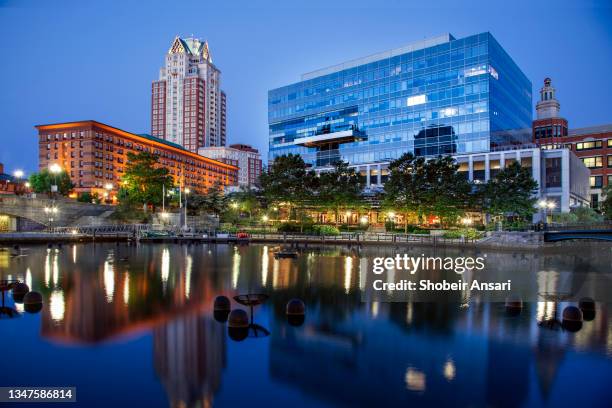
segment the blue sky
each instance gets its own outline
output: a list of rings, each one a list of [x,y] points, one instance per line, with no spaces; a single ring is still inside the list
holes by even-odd
[[[208,39],[214,61],[223,72],[222,85],[228,96],[228,142],[250,143],[267,154],[267,90],[298,81],[302,73],[447,32],[459,37],[489,30],[515,60],[533,83],[535,97],[544,77],[549,75],[557,88],[563,114],[573,127],[612,123],[610,93],[612,86],[612,5],[602,0],[494,2],[490,1],[336,1],[332,0],[244,1],[73,1],[0,0],[0,160],[9,172],[18,167],[34,172],[38,165],[36,124],[93,119],[136,133],[150,132],[150,86],[175,35],[194,35]]]

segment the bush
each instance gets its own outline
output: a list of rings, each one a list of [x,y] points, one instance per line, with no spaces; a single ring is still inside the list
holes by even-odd
[[[334,226],[328,225],[314,225],[312,231],[313,232],[319,235],[328,236],[335,236],[340,235],[340,233],[339,229]]]
[[[471,229],[464,229],[448,230],[443,233],[442,237],[446,239],[460,239],[463,237],[470,240],[480,239],[482,236],[482,232],[478,231],[475,229],[469,228]]]

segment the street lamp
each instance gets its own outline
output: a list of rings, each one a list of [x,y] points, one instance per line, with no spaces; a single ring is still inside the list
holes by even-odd
[[[187,227],[187,201],[188,193],[189,195],[191,191],[189,188],[185,188],[184,190],[185,198],[185,222],[184,226],[186,230]]]
[[[364,215],[360,218],[360,222],[362,225],[366,225],[368,222],[368,217]]]
[[[551,210],[550,211],[550,219],[552,223],[552,213],[556,205],[554,201],[551,201],[547,203],[547,209]]]
[[[107,203],[108,203],[110,196],[110,192],[111,192],[113,188],[113,184],[111,183],[106,183],[104,186],[104,187],[106,191],[104,194],[106,204]]]
[[[54,175],[54,185],[51,186],[51,193],[57,193],[58,189],[58,183],[57,176],[62,170],[60,166],[56,163],[54,163],[49,167],[49,171]]]
[[[262,220],[264,223],[264,234],[266,233],[267,227],[267,223],[269,219],[270,218],[266,215],[264,215],[262,216]]]

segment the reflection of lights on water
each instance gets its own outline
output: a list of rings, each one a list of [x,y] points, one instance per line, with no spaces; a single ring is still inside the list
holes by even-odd
[[[126,271],[125,275],[123,291],[123,295],[124,303],[127,305],[129,302],[129,275]]]
[[[113,265],[108,258],[104,263],[103,277],[107,301],[110,303],[113,299],[114,289],[114,272]]]
[[[27,284],[29,288],[32,288],[32,274],[30,268],[27,268],[26,273],[25,279],[25,283]]]
[[[50,313],[52,320],[57,321],[61,321],[64,319],[65,307],[64,295],[62,291],[58,290],[54,290],[51,294],[49,301],[49,307]]]
[[[73,259],[73,263],[77,264],[77,249],[76,245],[73,245],[72,252]]]
[[[413,320],[413,305],[410,301],[408,304],[407,302],[406,320],[407,324],[411,324]]]
[[[268,246],[264,246],[263,248],[261,269],[262,267],[261,278],[262,286],[266,286],[267,285],[267,281],[269,265],[269,261]]]
[[[235,251],[233,255],[232,270],[232,288],[237,288],[240,272],[240,265],[241,257],[239,253],[240,252]]]
[[[56,253],[53,258],[52,272],[53,280],[53,286],[57,286],[59,278],[59,265],[58,256]]]
[[[446,362],[443,369],[443,374],[445,378],[449,381],[451,381],[455,378],[456,370],[453,360],[449,358]]]
[[[389,268],[387,274],[387,282],[395,282],[395,268]],[[390,288],[391,286],[390,284],[389,287],[387,290],[390,294],[393,292]]]
[[[48,288],[51,284],[51,259],[49,251],[48,250],[45,259],[44,274],[45,278],[45,283]]]
[[[409,367],[406,372],[405,376],[405,380],[407,388],[412,391],[424,391],[426,387],[426,378],[425,373],[411,367]]]
[[[536,320],[540,322],[547,321],[555,318],[556,308],[556,303],[552,301],[543,302],[545,301],[537,302]]]
[[[170,269],[170,254],[168,249],[164,248],[162,252],[161,269],[161,275],[163,291],[165,293],[169,277]]]
[[[375,301],[371,303],[371,309],[372,317],[375,318],[378,316],[379,312],[379,302]]]
[[[348,294],[350,290],[351,285],[352,269],[352,261],[353,261],[351,257],[347,256],[348,257],[345,257],[344,280],[344,284],[345,292]]]
[[[280,266],[279,260],[275,259],[274,258],[273,265],[273,271],[272,284],[274,289],[276,289],[278,286],[279,264]]]
[[[368,268],[368,262],[367,258],[361,258],[359,264],[359,287],[362,292],[365,290],[367,278]]]
[[[14,307],[17,312],[23,313],[24,311],[24,304],[22,303],[14,303]]]
[[[185,284],[185,297],[188,298],[190,297],[191,281],[192,272],[193,264],[193,260],[191,255],[187,255],[186,259],[186,263]]]

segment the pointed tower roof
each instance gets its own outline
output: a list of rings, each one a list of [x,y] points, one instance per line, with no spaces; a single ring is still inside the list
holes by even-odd
[[[169,54],[184,53],[195,56],[201,56],[210,63],[212,63],[212,58],[210,54],[209,47],[207,41],[192,37],[187,38],[183,39],[178,36],[176,36],[168,52]]]

